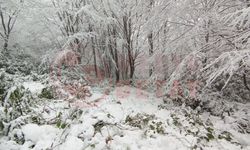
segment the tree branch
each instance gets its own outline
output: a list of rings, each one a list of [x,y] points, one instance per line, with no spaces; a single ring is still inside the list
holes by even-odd
[[[250,91],[250,89],[247,83],[246,74],[246,70],[243,75],[243,81],[245,86],[248,91]]]
[[[4,35],[0,32],[0,36],[4,38],[5,39]]]
[[[5,28],[5,23],[2,10],[0,8],[0,15],[2,24],[4,31],[5,35],[7,35],[6,26]]]

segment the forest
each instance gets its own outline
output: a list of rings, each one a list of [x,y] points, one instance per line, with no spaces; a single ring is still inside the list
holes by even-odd
[[[250,0],[0,0],[0,150],[153,150],[250,150]]]

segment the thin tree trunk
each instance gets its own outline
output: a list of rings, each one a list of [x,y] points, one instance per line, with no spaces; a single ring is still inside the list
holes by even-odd
[[[243,75],[243,81],[245,86],[248,91],[250,91],[250,89],[247,82],[246,75],[246,70]]]
[[[154,52],[153,51],[154,46],[153,39],[153,31],[150,31],[149,35],[148,36],[149,50],[149,57],[151,58],[152,57]],[[150,62],[149,67],[149,77],[151,77],[153,73],[153,63]],[[154,4],[154,0],[150,0],[149,6],[150,8],[149,12],[150,10],[151,12],[151,8],[152,9]]]
[[[95,74],[97,78],[98,76],[97,64],[96,51],[95,50],[94,39],[95,38],[91,37],[92,47],[92,49],[94,57],[94,64]]]
[[[119,82],[120,78],[120,70],[118,57],[118,53],[116,40],[114,40],[114,54],[116,66],[116,82]],[[113,35],[115,38],[116,35],[116,31],[114,27],[113,29]]]
[[[151,58],[153,55],[153,33],[151,32],[148,36],[149,50],[149,57]],[[153,73],[153,63],[150,62],[149,67],[149,77],[151,77]]]
[[[9,41],[7,37],[5,40],[4,38],[4,46],[3,47],[6,52],[7,52],[8,46],[8,41]]]

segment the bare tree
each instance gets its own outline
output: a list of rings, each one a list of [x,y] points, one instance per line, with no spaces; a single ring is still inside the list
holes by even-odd
[[[11,34],[15,25],[18,15],[20,11],[20,9],[18,8],[13,11],[14,12],[9,13],[6,11],[5,10],[5,9],[0,6],[0,19],[1,23],[2,27],[1,25],[2,30],[0,30],[0,35],[3,40],[4,40],[4,44],[3,47],[5,51],[7,50],[10,37]]]

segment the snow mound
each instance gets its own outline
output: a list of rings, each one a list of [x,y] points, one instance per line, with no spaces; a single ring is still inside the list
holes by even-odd
[[[29,90],[30,92],[34,94],[34,93],[38,93],[38,94],[42,92],[42,90],[45,86],[42,84],[38,82],[24,82],[23,84],[24,88]]]

